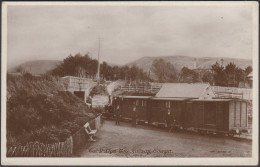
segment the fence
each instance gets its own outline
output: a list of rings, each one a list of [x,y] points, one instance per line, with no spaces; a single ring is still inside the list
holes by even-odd
[[[132,92],[147,93],[157,93],[160,89],[162,86],[162,84],[158,83],[150,83],[150,85],[129,85],[131,84],[123,86],[122,85],[119,89],[122,91],[127,92]]]
[[[252,89],[241,88],[231,87],[224,87],[216,86],[212,86],[212,88],[215,93],[218,97],[229,98],[238,98],[248,100],[252,100]]]
[[[10,148],[7,152],[7,157],[67,157],[71,155],[72,155],[72,147],[73,149],[72,137],[69,137],[65,142],[61,142],[53,144],[45,144],[37,142],[33,143],[33,142],[28,143],[24,146],[18,145],[20,146],[14,146]]]
[[[88,141],[88,137],[84,129],[84,127],[82,127],[82,128],[63,142],[60,142],[52,144],[45,144],[37,142],[30,142],[23,146],[22,145],[14,146],[10,147],[7,151],[7,157],[70,157],[76,152],[78,148],[82,148],[83,145]],[[101,126],[102,121],[101,118],[101,114],[97,117],[89,122],[92,129],[96,129],[98,130]]]
[[[117,81],[112,82],[108,85],[107,86],[107,90],[110,96],[111,94],[112,96],[112,92],[119,87],[123,85],[125,85],[125,81],[121,80],[117,80]]]
[[[212,86],[211,85],[212,89],[217,96],[217,97],[224,98],[236,98],[248,100],[252,100],[252,89],[242,88],[230,87]],[[119,87],[119,90],[126,92],[130,92],[149,93],[156,93],[161,89],[162,85],[162,83],[149,83],[148,85],[143,84],[135,85],[131,84],[122,86]]]

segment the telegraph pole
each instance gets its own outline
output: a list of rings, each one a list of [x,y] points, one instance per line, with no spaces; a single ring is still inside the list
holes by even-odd
[[[97,80],[99,86],[100,83],[100,44],[101,38],[99,38],[99,42],[98,53],[98,69]]]

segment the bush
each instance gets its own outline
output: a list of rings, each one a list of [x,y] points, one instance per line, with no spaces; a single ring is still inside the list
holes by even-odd
[[[101,85],[97,85],[99,86],[95,86],[92,90],[91,89],[90,96],[99,95],[109,95],[107,91],[105,86]]]
[[[30,80],[34,79],[34,77],[31,73],[27,72],[23,74],[23,77],[28,80]]]
[[[94,118],[96,115],[94,110],[88,109],[87,105],[79,99],[69,92],[62,91],[61,87],[55,78],[49,78],[48,76],[40,77],[35,77],[28,75],[16,77],[9,77],[7,87],[8,92],[7,107],[7,130],[15,140],[18,143],[24,143],[32,141],[36,141],[46,143],[52,143],[60,141],[63,141],[82,127],[87,122]]]

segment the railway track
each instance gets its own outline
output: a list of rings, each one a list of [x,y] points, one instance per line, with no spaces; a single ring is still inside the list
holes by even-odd
[[[138,122],[137,120],[137,125],[144,126],[148,126],[153,127],[157,129],[166,130],[170,132],[170,133],[179,132],[194,134],[201,135],[205,135],[218,137],[222,137],[229,138],[237,140],[241,140],[251,141],[252,139],[252,134],[250,133],[243,133],[239,135],[235,134],[233,135],[229,135],[223,132],[209,131],[211,130],[204,129],[206,130],[191,128],[180,128],[176,127],[171,129],[167,129],[165,125],[166,124],[158,123],[149,123],[145,121],[141,120],[139,120]],[[131,123],[133,121],[129,118],[123,118],[119,121],[127,123]],[[104,117],[104,119],[111,120],[116,120],[115,117],[109,117],[111,118]]]

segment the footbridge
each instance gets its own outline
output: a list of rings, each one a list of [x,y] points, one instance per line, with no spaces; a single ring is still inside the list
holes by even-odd
[[[71,76],[66,76],[61,78],[61,81],[64,83],[66,90],[74,94],[83,99],[85,103],[88,96],[89,96],[90,92],[91,91],[93,87],[97,85],[97,82],[93,81],[92,79],[86,78],[77,77]]]

